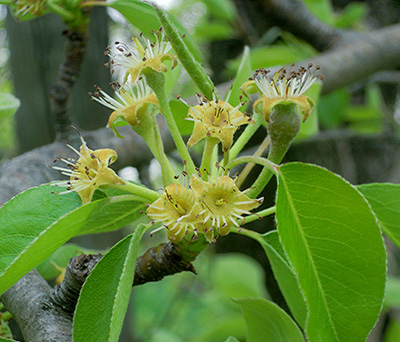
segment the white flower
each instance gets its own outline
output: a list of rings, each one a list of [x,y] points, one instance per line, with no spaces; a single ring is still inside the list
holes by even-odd
[[[268,77],[269,70],[262,69],[256,70],[254,81],[261,92],[268,98],[292,98],[302,96],[319,77],[314,74],[320,69],[317,65],[313,70],[312,64],[309,64],[307,68],[301,67],[295,71],[286,68],[282,68],[274,74]]]
[[[108,127],[114,130],[117,136],[120,136],[115,127],[115,124],[121,121],[125,121],[132,126],[137,126],[140,122],[143,115],[149,115],[148,107],[151,105],[159,106],[157,98],[150,87],[147,84],[144,79],[139,78],[134,84],[126,84],[122,87],[118,84],[115,93],[117,97],[116,100],[98,87],[97,88],[97,92],[91,98],[110,109],[113,110],[108,122]]]
[[[156,40],[152,42],[141,34],[144,44],[141,43],[136,37],[132,38],[134,44],[128,44],[121,42],[115,42],[116,47],[115,48],[116,52],[112,53],[109,48],[107,52],[112,59],[111,62],[112,67],[119,66],[127,70],[125,77],[125,82],[129,74],[131,77],[134,83],[144,68],[148,67],[158,72],[165,72],[169,69],[162,63],[167,59],[172,60],[172,70],[176,65],[176,57],[168,53],[171,48],[171,44],[167,41],[164,33],[161,28],[158,32],[153,32]]]

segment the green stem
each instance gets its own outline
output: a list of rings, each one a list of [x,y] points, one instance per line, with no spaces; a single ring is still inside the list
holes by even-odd
[[[176,174],[172,166],[165,153],[162,138],[159,129],[158,124],[156,123],[154,128],[156,141],[159,151],[159,162],[162,170],[163,182],[164,187],[165,187],[172,183],[175,175]]]
[[[141,136],[151,151],[153,155],[157,160],[161,167],[162,173],[163,185],[166,186],[172,183],[175,172],[172,167],[164,151],[163,144],[156,119],[154,115],[146,112],[144,115],[141,115],[141,120],[136,126],[132,126],[135,132]]]
[[[115,185],[117,184],[112,185],[112,188],[119,189],[126,192],[134,194],[141,198],[149,203],[152,203],[158,199],[158,198],[162,195],[155,191],[142,186],[140,186],[130,182],[126,182],[125,184],[121,185]]]
[[[82,7],[89,7],[100,6],[104,6],[106,7],[110,5],[111,4],[104,1],[87,1],[85,2],[81,2],[79,6]]]
[[[238,187],[242,186],[241,185],[245,180],[255,165],[255,163],[248,163],[240,173],[239,177],[237,178],[235,182]],[[254,154],[253,156],[256,157],[261,157],[261,156],[270,144],[270,138],[271,137],[267,136]]]
[[[267,168],[272,172],[276,172],[276,165],[267,159],[262,157],[250,156],[244,156],[235,159],[228,164],[226,169],[231,169],[238,165],[245,163],[253,163],[261,165]]]
[[[240,228],[233,226],[230,231],[234,233],[235,233],[249,237],[257,241],[258,241],[262,246],[264,242],[262,238],[261,234],[258,233],[254,231],[243,228]]]
[[[218,93],[209,77],[205,72],[202,66],[197,61],[186,45],[175,26],[170,19],[166,12],[153,3],[152,6],[153,6],[166,33],[176,54],[189,75],[201,91],[208,99],[212,99],[213,91],[219,97]]]
[[[209,137],[205,138],[205,143],[200,170],[203,179],[206,180],[208,179],[208,175],[210,175],[211,169],[210,171],[210,166],[213,153],[215,147],[218,142],[218,139]]]
[[[4,312],[2,312],[1,315],[1,320],[3,321],[7,321],[13,318],[12,314],[10,312],[6,311]]]
[[[66,22],[71,22],[75,20],[75,16],[70,12],[66,10],[57,4],[56,3],[54,0],[48,0],[46,5],[50,10],[58,15]]]
[[[260,211],[256,213],[245,217],[244,220],[244,224],[242,219],[241,221],[237,223],[239,223],[243,225],[257,220],[264,217],[268,216],[275,213],[276,211],[276,207],[274,206]]]
[[[170,109],[167,97],[165,93],[165,78],[163,74],[152,70],[148,68],[142,72],[145,74],[146,80],[148,84],[153,90],[157,97],[160,105],[161,110],[165,118],[178,151],[183,159],[186,163],[187,172],[191,175],[191,174],[195,173],[195,166],[186,146],[183,140],[176,123],[172,113]]]
[[[230,150],[230,158],[231,160],[236,158],[239,153],[241,152],[244,147],[262,124],[264,120],[263,116],[257,113],[255,113],[253,117],[253,118],[255,122],[254,124],[248,124],[246,128],[237,140],[233,146]]]
[[[283,104],[277,104],[272,110],[269,116],[269,120],[267,122],[267,128],[271,143],[270,144],[270,149],[268,157],[268,160],[275,164],[280,164],[282,160],[289,148],[291,143],[300,130],[300,118],[296,111],[296,105],[292,103],[287,103]],[[271,168],[264,167],[262,171],[250,189],[246,194],[251,198],[256,198],[263,190],[273,175]]]

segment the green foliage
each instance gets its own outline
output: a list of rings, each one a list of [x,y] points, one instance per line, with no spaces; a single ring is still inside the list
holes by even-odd
[[[241,306],[247,327],[247,342],[285,342],[289,341],[294,342],[304,342],[302,334],[296,323],[292,320],[288,314],[283,311],[280,307],[273,303],[261,298],[238,298],[233,300]]]
[[[391,320],[388,326],[387,326],[384,338],[384,342],[398,342],[400,339],[400,322],[397,320]]]
[[[243,340],[245,336],[245,326],[238,307],[232,303],[231,298],[235,296],[265,296],[264,273],[260,266],[250,258],[244,255],[230,254],[216,256],[205,253],[199,256],[199,260],[196,261],[197,276],[187,273],[178,274],[172,277],[168,277],[157,283],[149,283],[134,289],[133,301],[133,331],[145,341],[150,340],[150,336],[154,341],[163,342],[162,338],[156,340],[154,336],[166,331],[178,341],[193,342],[220,342],[230,335],[234,335]],[[190,316],[190,321],[186,318]]]
[[[141,225],[136,228],[134,233],[126,237],[112,248],[99,262],[95,267],[87,279],[82,289],[75,312],[74,317],[73,332],[74,342],[87,342],[85,341],[110,342],[117,341],[121,330],[132,287],[139,245],[141,238],[148,227]]]
[[[16,97],[11,94],[7,93],[0,93],[0,119],[2,119],[6,117],[12,116],[20,106],[20,102]]]
[[[211,272],[210,271],[211,280],[215,288],[217,288],[229,298],[240,297],[265,297],[266,294],[264,282],[263,271],[259,265],[254,260],[242,255],[230,255],[228,256],[215,258]],[[245,273],[246,277],[242,277]]]
[[[279,236],[277,231],[272,231],[263,235],[261,244],[265,251],[272,268],[275,278],[276,279],[284,297],[295,319],[302,328],[305,328],[307,313],[307,309],[301,291],[297,282],[295,273],[288,261],[281,244],[279,240]]]
[[[368,201],[377,217],[379,224],[383,231],[391,240],[394,243],[400,248],[400,233],[399,229],[400,215],[400,185],[387,183],[374,183],[357,186],[358,190],[363,194]]]
[[[396,309],[400,308],[400,278],[391,277],[389,276],[387,280],[387,284],[386,287],[384,304],[385,308],[392,308]]]
[[[308,317],[306,330],[309,341],[363,341],[375,324],[382,306],[386,277],[386,256],[382,237],[374,216],[365,200],[355,188],[338,176],[317,166],[297,163],[289,163],[278,168],[277,210],[276,214],[279,235],[284,249],[296,274],[308,308]]]
[[[79,196],[75,193],[70,193],[60,196],[56,194],[64,189],[48,185],[44,185],[39,187],[30,189],[15,197],[4,205],[0,211],[0,233],[2,237],[0,241],[0,278],[1,282],[0,293],[4,292],[25,274],[42,262],[61,246],[71,238],[77,235],[89,234],[116,230],[140,217],[139,211],[143,209],[143,204],[135,201],[136,197],[129,195],[101,199],[82,206]]]
[[[9,326],[7,322],[6,322],[1,319],[2,314],[0,311],[0,342],[3,340],[10,341],[13,338],[12,333]],[[8,340],[9,338],[10,340]]]
[[[250,51],[249,47],[245,46],[238,69],[233,82],[231,90],[231,94],[229,99],[229,103],[233,106],[239,105],[240,101],[239,95],[242,95],[241,91],[241,87],[243,83],[247,81],[249,77],[252,73],[252,68],[250,60]]]

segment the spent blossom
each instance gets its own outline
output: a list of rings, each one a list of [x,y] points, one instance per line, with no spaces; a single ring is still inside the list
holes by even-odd
[[[76,192],[80,197],[83,204],[89,203],[91,200],[96,189],[103,186],[106,187],[113,184],[120,185],[124,185],[125,181],[116,175],[116,173],[108,166],[117,160],[117,153],[111,149],[102,149],[92,150],[88,148],[86,142],[80,134],[82,144],[79,151],[70,145],[66,145],[75,152],[79,156],[78,160],[70,158],[60,158],[55,160],[55,162],[60,160],[66,164],[66,167],[53,166],[53,169],[59,170],[64,175],[65,175],[71,178],[69,180],[53,182],[52,185],[64,187],[68,189],[59,194],[64,194],[70,192]]]
[[[304,94],[318,79],[323,79],[315,74],[319,71],[319,66],[314,67],[310,62],[307,68],[301,66],[296,70],[293,69],[294,63],[288,68],[282,68],[273,74],[270,74],[270,70],[260,69],[256,70],[253,78],[241,87],[246,96],[247,92],[251,92],[257,89],[263,94],[254,104],[254,108],[259,112],[262,113],[267,121],[272,110],[277,104],[295,104],[304,122],[315,108],[315,104],[313,100]]]
[[[143,45],[136,36],[132,38],[133,43],[127,44],[119,41],[115,42],[115,52],[112,52],[110,46],[106,52],[111,58],[111,67],[118,66],[126,70],[125,78],[125,82],[130,74],[132,82],[135,82],[136,80],[145,68],[150,68],[157,72],[165,72],[169,70],[164,63],[165,60],[171,60],[172,62],[171,70],[176,66],[177,62],[176,56],[169,53],[171,49],[171,44],[166,39],[164,31],[160,28],[157,32],[153,32],[155,39],[154,43],[148,39],[143,37],[143,34],[139,34],[143,41]]]
[[[117,82],[115,85],[116,89],[115,91],[116,99],[109,95],[100,88],[96,87],[97,91],[92,95],[92,99],[107,107],[113,111],[108,121],[108,127],[114,130],[117,136],[120,136],[116,128],[116,123],[125,122],[134,127],[139,125],[144,116],[148,115],[152,105],[158,107],[159,105],[156,95],[153,92],[144,79],[140,78],[134,83],[128,83],[121,87]]]

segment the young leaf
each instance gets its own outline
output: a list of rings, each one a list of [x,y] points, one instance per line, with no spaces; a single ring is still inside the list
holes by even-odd
[[[121,330],[125,314],[129,301],[132,286],[139,244],[147,226],[141,225],[136,228],[135,232],[122,240],[111,249],[99,262],[95,267],[87,279],[82,289],[75,312],[73,326],[73,332],[74,342],[85,342],[89,341],[104,342],[113,342],[117,341]]]
[[[384,340],[384,342],[398,342],[400,339],[400,322],[397,320],[391,320],[387,327],[385,331]]]
[[[20,105],[20,101],[13,95],[9,93],[0,93],[0,118],[3,118],[8,117],[14,114],[19,107]]]
[[[241,94],[240,88],[244,82],[248,80],[248,78],[252,76],[253,69],[252,68],[250,58],[250,50],[248,46],[244,46],[243,55],[241,59],[240,64],[233,83],[232,90],[229,101],[230,104],[234,107],[240,103],[239,97]]]
[[[380,225],[383,231],[396,246],[400,248],[400,184],[380,183],[374,183],[357,186],[358,190],[363,194],[371,206],[372,209],[376,215]]]
[[[303,329],[305,326],[307,315],[307,309],[294,272],[287,259],[279,240],[279,236],[277,231],[272,231],[262,235],[264,243],[262,244],[272,268],[275,278],[277,281],[280,289],[289,307],[291,312],[298,323]]]
[[[291,163],[278,167],[278,185],[276,211],[278,230],[282,245],[295,272],[308,307],[307,334],[310,341],[364,341],[375,324],[382,306],[386,277],[386,256],[382,237],[374,215],[364,197],[352,186],[340,177],[322,168],[309,164]]]
[[[237,298],[239,299],[234,299],[242,308],[243,315],[247,325],[247,342],[304,342],[304,339],[300,330],[294,321],[280,307],[273,303],[261,298]]]
[[[135,196],[128,195],[106,198],[92,202],[82,206],[79,196],[75,193],[69,193],[59,196],[54,193],[63,191],[62,188],[46,185],[30,189],[15,197],[3,206],[0,211],[0,293],[3,293],[24,275],[43,261],[72,237],[78,235],[116,230],[135,220],[140,216],[139,211],[144,205],[135,201]]]
[[[237,297],[265,297],[267,293],[265,286],[265,275],[263,270],[257,262],[253,259],[244,255],[234,254],[225,254],[215,258],[211,269],[210,280],[214,287],[218,289],[230,298]],[[246,273],[246,277],[242,276]]]
[[[386,288],[385,295],[384,307],[389,309],[391,308],[395,309],[399,309],[400,307],[400,278],[390,277],[388,277]]]

